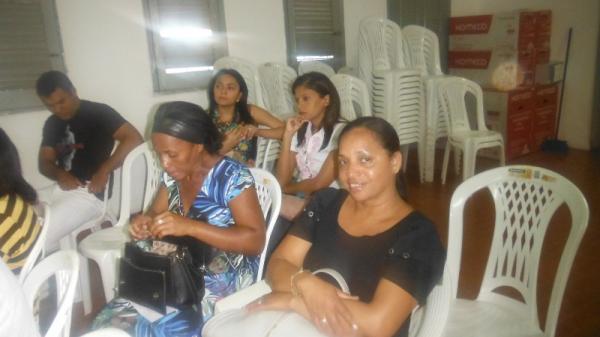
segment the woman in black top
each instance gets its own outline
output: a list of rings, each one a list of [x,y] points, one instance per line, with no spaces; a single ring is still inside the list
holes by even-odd
[[[442,274],[445,253],[433,224],[403,199],[402,162],[398,137],[390,124],[380,118],[364,117],[349,123],[340,134],[338,156],[339,179],[344,190],[326,189],[316,193],[273,255],[268,266],[267,278],[274,292],[254,304],[257,308],[292,309],[303,315],[325,333],[338,336],[407,336],[410,314],[417,304],[424,304],[429,293]],[[308,271],[328,267],[340,272],[349,285],[350,294],[343,293],[325,279],[316,276]]]

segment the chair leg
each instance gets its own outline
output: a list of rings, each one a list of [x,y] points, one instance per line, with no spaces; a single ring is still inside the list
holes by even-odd
[[[472,145],[467,142],[464,146],[463,161],[463,181],[464,181],[474,175],[476,160],[476,153]]]
[[[446,180],[447,170],[449,158],[450,149],[451,145],[449,141],[447,141],[446,144],[445,148],[444,153],[443,163],[441,176],[442,184],[445,184]],[[457,152],[456,150],[453,152]]]
[[[506,165],[506,161],[505,154],[504,144],[500,144],[500,150],[499,157],[500,164],[501,166],[505,166]]]
[[[461,171],[460,172],[461,160],[462,160],[461,155],[464,156],[464,152],[463,154],[461,149],[461,151],[454,150],[454,167],[455,175],[458,176],[460,175]]]

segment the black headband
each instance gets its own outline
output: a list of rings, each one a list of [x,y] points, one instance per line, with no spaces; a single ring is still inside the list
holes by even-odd
[[[158,123],[154,125],[153,132],[164,133],[172,136],[192,143],[199,144],[203,144],[204,140],[201,133],[197,129],[192,126],[185,123],[179,120],[172,119],[167,117],[168,118],[161,119]]]

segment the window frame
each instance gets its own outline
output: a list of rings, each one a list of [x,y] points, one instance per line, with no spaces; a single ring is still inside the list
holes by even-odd
[[[55,0],[39,0],[40,12],[43,22],[44,29],[43,36],[47,52],[47,58],[45,59],[51,68],[43,71],[52,70],[66,71],[64,59],[64,52],[58,16],[57,13]],[[15,84],[19,81],[15,79],[14,88],[4,89],[0,89],[0,115],[33,111],[45,107],[37,95],[35,87],[37,78],[40,74],[37,74],[28,81],[30,85],[26,87]],[[39,64],[34,64],[32,59],[32,63],[23,66],[19,69],[29,69],[39,67]],[[6,1],[13,4],[19,4],[30,5],[31,1],[26,2],[14,1]],[[31,47],[30,53],[38,53],[40,51]],[[21,31],[19,27],[14,27],[13,32]],[[14,39],[19,39],[19,34],[13,34]],[[7,54],[12,51],[7,49]],[[0,58],[3,56],[0,51]]]
[[[216,0],[194,0],[200,3],[205,3],[209,9],[210,28],[213,33],[214,39],[211,43],[212,55],[212,59],[206,61],[204,66],[211,68],[194,73],[194,72],[179,74],[166,74],[166,70],[165,66],[168,62],[164,60],[165,54],[163,51],[164,45],[157,28],[159,23],[160,10],[158,8],[158,2],[167,0],[144,0],[143,2],[149,51],[151,71],[153,83],[153,91],[156,93],[165,93],[186,92],[196,90],[203,90],[207,88],[208,82],[212,76],[212,65],[217,59],[228,54],[224,8],[222,1]]]
[[[335,48],[338,55],[334,55],[334,59],[314,59],[328,64],[336,70],[346,65],[345,35],[344,18],[344,9],[343,0],[327,0],[331,2],[332,8],[331,12],[334,14],[331,24],[334,30],[330,35],[335,36]],[[283,0],[284,4],[285,27],[287,50],[287,59],[290,66],[297,69],[299,62],[297,59],[298,53],[297,47],[298,43],[297,34],[295,28],[296,15],[294,9],[294,1],[306,1],[307,5],[312,1],[309,0]],[[308,62],[310,59],[306,59]]]

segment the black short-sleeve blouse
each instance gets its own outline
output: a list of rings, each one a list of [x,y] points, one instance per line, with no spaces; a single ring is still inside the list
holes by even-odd
[[[373,236],[354,237],[343,230],[338,223],[338,217],[341,205],[349,193],[345,190],[329,188],[316,193],[290,230],[290,234],[311,242],[312,244],[304,260],[303,267],[310,270],[314,270],[325,267],[334,269],[341,273],[348,284],[352,294],[359,297],[361,301],[368,302],[372,300],[379,280],[384,278],[398,285],[414,297],[419,304],[424,304],[428,295],[441,276],[445,259],[445,251],[433,224],[419,212],[412,212],[388,230]],[[409,321],[408,319],[395,336],[407,336]]]

